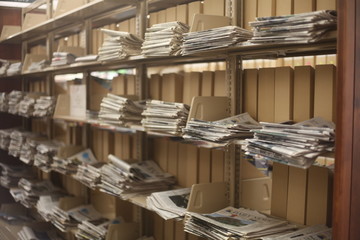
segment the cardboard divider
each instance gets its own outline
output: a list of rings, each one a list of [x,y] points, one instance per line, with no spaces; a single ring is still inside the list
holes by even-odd
[[[0,40],[3,40],[15,34],[20,32],[21,30],[21,26],[5,25],[3,25],[2,31],[0,36]]]
[[[39,62],[48,58],[46,57],[48,56],[44,55],[30,54],[26,54],[22,68],[22,73],[24,73],[28,72],[28,69],[31,65],[32,64],[36,62]]]
[[[22,31],[24,31],[30,28],[38,25],[43,23],[43,22],[47,21],[47,17],[46,14],[32,13],[27,13],[22,23]]]
[[[188,119],[189,120],[193,118],[201,120],[209,121],[213,121],[225,118],[230,116],[229,101],[230,101],[228,97],[204,97],[200,96],[202,97],[194,97],[192,100],[191,106],[189,114]]]
[[[59,200],[59,208],[65,211],[66,211],[81,205],[84,204],[85,204],[85,202],[84,198],[80,197],[64,197]]]
[[[72,156],[86,149],[85,148],[85,147],[78,145],[68,145],[60,147],[58,151],[56,156],[60,158],[67,158]]]
[[[272,179],[269,177],[265,177],[263,178],[259,178],[243,180],[241,181],[240,205],[243,207],[253,209],[259,211],[265,211],[270,210],[271,201],[272,185]]]
[[[230,25],[231,23],[231,18],[224,16],[211,15],[199,14],[195,14],[191,25],[190,32],[202,31],[214,28],[216,28]]]
[[[59,0],[58,4],[53,16],[56,17],[61,15],[69,11],[73,10],[82,6],[88,3],[87,2],[86,0]]]
[[[77,121],[86,121],[86,118],[71,116],[70,111],[70,95],[68,94],[59,94],[58,96],[56,105],[53,117],[55,119],[61,119]]]
[[[119,224],[113,224],[109,225],[108,232],[106,236],[106,240],[111,240],[115,239],[120,240],[133,240],[138,238],[139,236],[139,227],[137,223],[123,223]]]
[[[223,182],[219,182],[215,183],[211,183],[195,184],[192,186],[188,204],[187,211],[191,212],[202,213],[210,213],[229,206],[227,183]]]

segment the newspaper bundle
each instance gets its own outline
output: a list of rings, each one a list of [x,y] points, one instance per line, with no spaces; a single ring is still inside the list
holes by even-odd
[[[120,197],[125,200],[139,194],[152,192],[166,190],[175,183],[175,178],[171,175],[162,171],[154,161],[146,161],[130,164],[110,154],[108,157],[109,159],[109,163],[104,165],[101,169],[101,183],[99,187],[101,191]]]
[[[304,168],[310,167],[318,156],[323,153],[329,151],[334,151],[335,133],[335,124],[318,117],[292,125],[261,122],[263,129],[253,130],[254,134],[254,139],[246,139],[247,143],[245,148],[246,154],[250,155],[256,158],[263,158],[269,160],[277,161]]]
[[[191,190],[191,188],[184,188],[180,189],[176,189],[167,191],[157,192],[152,193],[151,195],[147,197],[147,207],[155,212],[164,219],[167,220],[182,217],[185,215],[186,211]]]
[[[9,64],[11,65],[7,68],[6,73],[7,76],[11,76],[19,74],[21,74],[22,64],[21,62],[17,62],[15,63]]]
[[[18,114],[19,106],[20,101],[23,99],[24,95],[24,93],[20,91],[14,90],[10,92],[8,96],[8,112],[12,114]]]
[[[68,195],[58,192],[52,194],[40,196],[38,202],[37,200],[36,206],[37,212],[41,215],[44,220],[48,222],[51,221],[53,214],[53,210],[57,207],[59,206],[60,199],[65,197]]]
[[[142,121],[142,124],[145,129],[149,131],[155,131],[164,132],[176,135],[180,135],[182,133],[182,129],[185,127],[189,112],[190,108],[188,105],[181,103],[166,102],[157,100],[148,100],[146,103],[146,110],[141,114],[145,117]]]
[[[33,117],[39,117],[52,116],[56,105],[56,98],[52,96],[40,96],[36,101],[34,107]]]
[[[108,230],[110,224],[120,224],[124,222],[124,220],[120,217],[115,219],[111,220],[104,218],[102,218],[94,220],[86,220],[82,222],[82,223],[78,225],[78,230],[76,233],[75,237],[79,240],[85,240],[92,239],[101,240],[105,240]]]
[[[242,208],[237,209],[232,207],[228,207],[213,213],[205,214],[201,214],[190,212],[186,213],[185,220],[185,231],[201,237],[215,240],[249,238],[256,238],[278,232],[283,232],[289,229],[293,229],[294,225],[287,225],[286,221],[276,219],[268,217],[256,211]]]
[[[9,107],[8,102],[9,101],[8,98],[8,94],[5,92],[0,92],[0,111],[3,112],[7,112]]]
[[[62,66],[67,65],[74,63],[76,57],[74,54],[67,52],[55,52],[54,51],[53,56],[50,67],[51,66],[54,67],[58,66]]]
[[[229,143],[229,141],[236,139],[242,139],[253,135],[253,133],[249,131],[252,129],[258,129],[262,126],[257,122],[247,113],[242,113],[242,114],[216,121],[204,121],[195,119],[191,119],[183,130],[184,135],[183,136],[184,139],[195,140],[203,140],[218,143]]]
[[[49,141],[45,142],[43,142],[36,147],[37,152],[34,157],[34,165],[41,169],[43,171],[49,173],[52,169],[53,157],[56,155],[61,145],[59,142]]]
[[[27,94],[19,103],[18,114],[25,117],[29,117],[33,115],[34,109],[34,107],[36,100],[39,96],[37,96],[34,94]]]
[[[104,164],[104,163],[99,162],[92,165],[80,165],[77,167],[77,171],[75,175],[73,175],[74,178],[82,183],[88,187],[92,189],[95,189],[101,182],[101,169]]]
[[[9,128],[11,129],[0,129],[0,149],[7,151],[10,145],[11,139],[11,133],[16,129],[12,128]]]
[[[20,155],[19,157],[21,161],[27,164],[33,164],[37,150],[36,151],[37,146],[44,142],[49,141],[43,136],[41,136],[34,133],[34,134],[27,136],[25,141],[21,147]]]
[[[52,169],[60,173],[69,175],[72,174],[76,174],[79,166],[82,165],[89,166],[87,165],[92,165],[98,162],[90,148],[83,151],[80,151],[74,155],[69,157],[62,157],[56,154],[53,158],[53,162],[51,166]]]
[[[111,30],[107,29],[101,29],[101,31],[107,35],[102,45],[99,49],[99,56],[98,61],[108,61],[112,60],[123,59],[129,56],[134,55],[140,55],[141,51],[141,46],[144,40],[140,38],[131,33]]]
[[[140,124],[141,118],[142,120],[141,114],[143,110],[143,105],[138,102],[132,101],[131,99],[119,96],[114,94],[108,93],[106,97],[103,98],[100,107],[100,111],[98,116],[101,121],[107,124],[115,125],[126,126],[133,124]]]
[[[0,59],[0,76],[2,76],[6,75],[7,69],[9,68],[10,64],[10,62],[9,61],[4,59]]]
[[[284,234],[279,234],[267,236],[262,238],[262,240],[331,240],[332,238],[332,229],[324,225],[316,225],[312,226],[309,226],[290,233]]]
[[[34,136],[37,134],[28,131],[16,129],[16,130],[11,131],[10,138],[10,143],[8,149],[9,156],[10,155],[16,157],[20,157],[21,153],[21,150],[26,141],[27,138],[30,137]]]
[[[6,188],[13,188],[18,186],[18,183],[21,178],[34,179],[35,175],[31,167],[24,165],[10,165],[2,163],[0,163],[1,171],[0,182],[1,186],[5,187]]]
[[[271,17],[259,17],[253,22],[248,23],[254,29],[254,37],[248,42],[257,44],[276,43],[280,44],[289,43],[307,43],[319,41],[326,36],[329,31],[336,30],[337,24],[337,13],[333,10],[322,10],[313,12]]]
[[[181,47],[183,40],[183,34],[189,32],[189,26],[181,22],[169,22],[163,23],[155,24],[146,30],[145,36],[145,40],[141,48],[143,56],[176,56],[181,55]]]
[[[203,31],[191,32],[184,34],[184,42],[182,47],[183,51],[183,55],[188,55],[220,48],[227,48],[248,40],[252,38],[253,35],[251,31],[242,28],[237,26],[225,26],[223,27],[215,28]]]

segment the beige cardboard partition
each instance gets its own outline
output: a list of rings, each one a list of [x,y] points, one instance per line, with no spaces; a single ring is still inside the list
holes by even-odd
[[[59,208],[65,211],[66,211],[81,205],[84,204],[85,204],[85,200],[81,197],[64,197],[59,200]]]
[[[62,46],[60,45],[57,50],[59,52],[66,52],[71,53],[78,57],[86,55],[85,54],[85,49],[81,47],[66,46]]]
[[[243,17],[243,27],[246,29],[251,30],[251,27],[249,26],[249,22],[254,22],[257,15],[258,6],[257,1],[258,0],[245,0],[243,1],[244,6]]]
[[[287,15],[293,14],[294,10],[294,4],[293,0],[276,0],[276,16]]]
[[[194,97],[192,100],[191,106],[189,114],[188,119],[189,120],[193,118],[201,120],[210,121],[214,121],[222,119],[230,116],[229,104],[229,100],[230,101],[228,97]]]
[[[78,121],[86,121],[86,118],[76,117],[70,115],[70,95],[68,94],[59,94],[58,96],[56,105],[53,118],[56,119],[60,119]]]
[[[274,122],[282,122],[294,119],[293,118],[293,90],[294,92],[293,85],[293,69],[290,67],[279,67],[275,69],[275,92],[274,115]]]
[[[258,82],[258,121],[270,122],[274,122],[275,100],[275,68],[261,68],[263,69],[259,69]]]
[[[0,40],[3,40],[15,34],[20,32],[21,30],[21,26],[4,25],[2,29],[1,36],[0,35]]]
[[[111,240],[115,239],[120,240],[133,240],[138,238],[139,236],[139,227],[137,223],[122,223],[118,224],[113,224],[109,225],[108,232],[106,236],[106,240]]]
[[[188,24],[191,25],[193,23],[195,15],[203,13],[203,4],[199,1],[195,1],[188,4]]]
[[[258,2],[258,8],[257,17],[265,17],[274,16],[276,13],[276,0],[257,0]]]
[[[248,112],[252,118],[253,117],[256,120],[258,117],[258,70],[256,69],[244,69],[243,88],[243,106],[244,112]]]
[[[199,14],[195,14],[193,20],[191,24],[190,32],[202,31],[214,28],[216,28],[230,25],[231,23],[231,18],[224,16],[211,15]]]
[[[176,13],[177,21],[184,22],[182,23],[188,24],[188,6],[187,4],[183,4],[181,5],[177,5],[176,8]]]
[[[202,84],[201,78],[202,76],[200,72],[186,72],[184,78],[184,83],[183,88],[184,86],[183,95],[183,103],[190,105],[193,97],[199,96],[201,91],[201,82]]]
[[[39,62],[48,58],[47,57],[46,55],[27,54],[26,54],[22,68],[22,73],[26,73],[27,72],[29,67],[30,67],[32,63]]]
[[[85,147],[77,145],[68,145],[60,147],[58,151],[56,156],[60,158],[67,158],[72,156],[86,149],[85,148]]]
[[[310,66],[299,66],[295,67],[294,74],[294,97],[293,118],[295,122],[299,122],[307,120],[313,117],[314,109],[314,69]]]
[[[202,213],[209,213],[214,212],[229,206],[227,184],[223,182],[219,182],[217,183],[213,183],[195,184],[192,186],[188,204],[187,211],[191,212]]]
[[[285,219],[286,219],[287,215],[288,188],[289,182],[289,166],[281,163],[274,162],[273,165],[272,180],[272,184],[271,215]]]
[[[149,83],[149,95],[150,99],[159,100],[162,98],[162,94],[161,90],[162,84],[162,79],[161,75],[157,74],[153,74],[150,76]]]
[[[86,0],[59,0],[58,3],[57,7],[53,15],[55,17],[57,17],[67,12],[71,11],[84,5],[88,3],[87,2]]]
[[[316,0],[294,0],[294,12],[295,14],[300,13],[304,13],[308,12],[315,11],[316,5]]]
[[[336,10],[337,2],[337,0],[317,0],[316,3],[316,8],[317,12],[319,10]]]
[[[259,211],[266,211],[270,209],[271,201],[272,185],[272,181],[270,177],[266,177],[262,178],[259,178],[243,180],[241,181],[240,192],[241,190],[240,197],[240,206],[248,208]]]
[[[214,94],[214,72],[210,71],[205,71],[203,72],[202,73],[201,96],[213,96]]]
[[[204,0],[204,7],[203,5],[204,14],[210,15],[214,15],[223,16],[225,15],[225,0]]]
[[[34,13],[27,13],[22,23],[22,31],[26,30],[30,28],[38,25],[43,23],[43,22],[47,21],[47,17],[46,14]]]

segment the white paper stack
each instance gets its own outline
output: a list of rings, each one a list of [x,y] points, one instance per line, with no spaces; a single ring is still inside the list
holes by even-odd
[[[0,132],[0,149],[7,151],[10,145],[11,139],[11,133],[16,129],[11,128],[9,129],[1,129]]]
[[[59,190],[48,180],[30,180],[23,178],[21,178],[18,183],[18,188],[15,200],[18,201],[26,207],[28,208],[36,206],[37,202],[38,201],[40,196],[49,195],[56,193]]]
[[[36,101],[34,107],[33,117],[39,117],[52,116],[53,113],[56,105],[56,98],[51,96],[40,96]]]
[[[179,22],[169,22],[163,23],[155,24],[146,30],[145,36],[145,40],[141,48],[143,56],[176,56],[181,55],[182,49],[181,51],[181,47],[183,40],[183,34],[189,32],[189,26],[183,23]]]
[[[0,180],[1,186],[5,187],[6,188],[13,188],[18,186],[18,183],[21,178],[25,178],[30,179],[36,178],[34,173],[30,167],[25,165],[9,165],[2,163],[0,163],[1,171],[1,175]]]
[[[9,61],[4,59],[0,59],[0,76],[2,76],[6,75],[6,72],[10,65],[10,62]]]
[[[332,238],[332,229],[324,225],[316,225],[312,226],[309,226],[290,233],[283,234],[279,234],[267,236],[262,238],[262,240],[308,240],[306,239],[313,240],[322,240],[326,239],[327,240],[331,240]]]
[[[22,99],[23,99],[24,95],[24,93],[20,91],[18,91],[14,90],[10,92],[8,96],[9,102],[8,101],[9,107],[8,112],[12,114],[18,114],[19,108],[19,104]]]
[[[100,29],[108,36],[105,40],[103,44],[99,49],[99,61],[107,61],[112,60],[123,59],[129,56],[134,55],[140,55],[141,51],[141,46],[143,42],[143,39],[139,38],[131,33],[111,30],[107,29]]]
[[[120,224],[124,222],[123,218],[119,218],[112,220],[111,220],[104,218],[100,218],[102,219],[91,220],[87,220],[78,225],[78,230],[75,235],[78,240],[85,240],[92,239],[101,240],[105,240],[109,225],[112,224]]]
[[[251,31],[242,28],[237,26],[226,26],[224,27],[215,28],[207,30],[196,32],[191,32],[184,34],[184,42],[182,47],[183,49],[183,55],[195,54],[196,53],[221,48],[226,48],[231,46],[238,45],[252,38],[253,35]]]
[[[18,114],[25,117],[30,117],[32,116],[34,111],[34,107],[36,100],[38,97],[38,96],[27,94],[19,103],[19,105]]]
[[[11,76],[16,75],[21,73],[22,64],[21,62],[18,62],[14,63],[10,64],[10,65],[7,70],[6,73],[7,76]]]
[[[22,145],[20,153],[20,160],[25,163],[28,164],[33,164],[35,157],[36,153],[37,155],[37,149],[36,151],[37,146],[44,142],[49,141],[45,137],[37,135],[38,134],[34,134],[26,137],[26,140],[24,144]]]
[[[34,133],[22,130],[14,130],[13,132],[12,130],[10,137],[11,139],[10,144],[8,150],[9,155],[16,157],[19,157],[21,153],[21,149],[25,142],[27,138],[28,137],[36,135]]]
[[[228,207],[213,213],[205,214],[201,214],[190,212],[186,213],[185,222],[185,231],[195,235],[209,239],[219,240],[226,239],[245,239],[249,238],[254,239],[258,239],[263,236],[276,233],[287,231],[294,228],[294,225],[287,225],[286,221],[276,219],[268,217],[256,211],[242,208],[237,209],[232,207]]]
[[[110,154],[109,157],[109,163],[103,166],[101,170],[101,183],[99,187],[101,191],[120,197],[125,200],[139,194],[170,189],[168,188],[175,183],[175,178],[170,174],[162,171],[154,161],[146,161],[130,164]]]
[[[49,173],[52,169],[53,158],[57,153],[61,145],[59,144],[61,143],[50,141],[46,141],[48,142],[43,142],[36,147],[37,152],[34,157],[34,165],[41,169],[43,171]]]
[[[146,103],[146,110],[141,114],[145,117],[142,121],[142,124],[145,129],[149,131],[156,131],[168,133],[176,135],[182,134],[182,129],[185,127],[189,112],[190,107],[188,105],[181,103],[165,102],[157,100],[148,100]]]
[[[260,158],[279,162],[304,168],[310,167],[319,155],[328,151],[334,151],[335,133],[335,124],[327,121],[319,117],[291,125],[284,124],[268,123],[260,122],[263,128],[258,130],[251,130],[255,133],[253,139],[246,139],[247,143],[245,148],[246,154],[250,155],[256,158]]]
[[[51,66],[59,66],[68,65],[72,63],[74,63],[76,56],[74,54],[66,52],[55,52],[54,51],[53,56],[51,63]]]
[[[77,228],[78,224],[84,221],[90,221],[103,219],[102,215],[97,211],[95,209],[92,205],[82,205],[77,207],[76,207],[66,211],[63,210],[58,207],[55,207],[53,213],[52,219],[52,223],[62,232],[66,232],[72,229]]]
[[[104,164],[100,162],[93,165],[79,165],[77,169],[77,171],[75,175],[73,175],[74,178],[90,188],[95,189],[101,182],[101,169]]]
[[[250,137],[254,134],[249,130],[254,129],[260,129],[261,125],[257,122],[247,113],[243,113],[238,115],[220,120],[211,122],[212,121],[205,121],[193,119],[187,122],[186,128],[183,129],[183,138],[191,140],[203,140],[218,143],[228,143],[232,140],[237,139],[242,139],[246,137]]]
[[[78,153],[70,157],[66,158],[62,158],[56,155],[53,158],[53,162],[51,168],[54,170],[63,174],[73,174],[77,173],[78,166],[83,165],[87,166],[90,165],[96,164],[98,162],[91,150],[92,149],[86,149],[86,150],[78,152]]]
[[[253,27],[254,33],[254,37],[248,42],[257,44],[276,43],[280,44],[289,43],[306,43],[315,42],[321,40],[329,31],[336,30],[337,26],[337,13],[333,10],[322,10],[319,11],[290,15],[267,17],[257,17],[255,22],[250,22],[249,25]]]
[[[9,107],[8,102],[9,101],[8,98],[8,94],[4,92],[1,92],[0,95],[0,112],[7,112]]]
[[[167,220],[182,217],[185,215],[191,190],[191,188],[181,188],[183,189],[178,189],[160,192],[155,192],[150,195],[147,199],[147,207],[155,212],[164,219]]]
[[[98,116],[101,121],[108,124],[115,125],[126,126],[134,124],[140,124],[141,118],[142,120],[141,114],[143,110],[144,106],[138,102],[132,101],[131,99],[115,95],[115,94],[108,93],[106,97],[103,98],[100,107],[100,111]]]
[[[54,228],[50,226],[44,229],[43,225],[42,224],[41,228],[34,229],[29,226],[23,226],[21,230],[17,233],[18,237],[19,240],[61,240],[64,238],[62,238],[56,233],[55,228]]]

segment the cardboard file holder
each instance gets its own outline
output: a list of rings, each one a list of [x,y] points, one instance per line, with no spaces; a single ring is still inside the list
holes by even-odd
[[[223,182],[219,182],[215,183],[193,184],[190,195],[188,204],[187,211],[191,212],[202,213],[210,213],[224,208],[229,206],[227,184]]]
[[[228,97],[194,97],[192,100],[191,106],[188,118],[188,121],[193,118],[200,120],[210,121],[214,121],[226,118],[230,116],[229,101],[230,101]]]
[[[195,14],[191,25],[190,32],[202,31],[220,27],[227,26],[231,25],[231,18],[223,16],[211,15],[199,14]]]
[[[20,32],[21,30],[21,26],[14,26],[8,25],[4,25],[1,33],[0,40],[2,40],[6,39],[11,36],[15,34]]]
[[[30,28],[38,25],[43,23],[43,22],[47,21],[47,17],[46,14],[31,13],[27,13],[25,16],[25,17],[22,24],[22,31],[26,30]]]
[[[28,54],[26,54],[24,61],[24,63],[22,67],[22,73],[24,73],[28,72],[28,68],[30,67],[32,63],[39,62],[46,59],[47,57],[48,56],[44,55]]]

